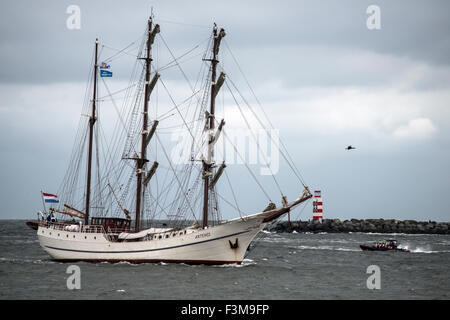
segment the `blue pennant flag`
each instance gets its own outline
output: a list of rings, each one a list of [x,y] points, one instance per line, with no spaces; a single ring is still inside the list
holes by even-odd
[[[100,70],[100,76],[103,77],[112,77],[113,73],[110,71],[105,70],[101,69]]]

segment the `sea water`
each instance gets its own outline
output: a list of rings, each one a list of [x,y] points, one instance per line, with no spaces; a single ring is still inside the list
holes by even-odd
[[[153,263],[144,264],[116,263],[88,263],[84,262],[62,263],[53,261],[40,246],[35,230],[26,226],[24,220],[0,220],[0,299],[196,299],[206,300],[211,299],[333,299],[450,299],[450,278],[448,274],[450,263],[450,235],[375,234],[353,233],[273,233],[266,231],[260,233],[242,264],[217,266]],[[397,239],[401,246],[408,248],[411,252],[363,252],[358,246],[389,238]],[[74,265],[79,268],[79,289],[69,289],[68,282],[71,275],[69,267]],[[375,276],[379,289],[369,286]],[[379,272],[375,275],[371,266],[377,266]]]

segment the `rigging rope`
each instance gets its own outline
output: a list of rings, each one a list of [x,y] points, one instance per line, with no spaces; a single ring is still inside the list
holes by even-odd
[[[222,129],[222,132],[225,138],[229,141],[230,145],[232,145],[234,150],[241,160],[246,167],[257,184],[261,190],[263,192],[270,202],[272,202],[270,197],[266,191],[264,189],[258,180],[255,175],[236,148],[231,141],[231,140],[226,133],[224,129]]]
[[[117,51],[117,52],[108,58],[107,58],[102,61],[106,62],[110,62],[118,58],[119,58],[119,54],[127,54],[134,57],[138,57],[138,55],[124,51],[133,45],[140,39],[144,36],[139,37],[139,38],[132,42],[124,48],[122,49],[117,49],[104,44],[102,44],[102,48],[105,47],[112,50]]]
[[[269,133],[267,129],[251,107],[230,78],[228,78],[229,82],[232,84],[235,89],[239,94],[252,113],[263,128],[271,138],[272,142],[275,143],[276,146],[280,152],[280,153],[294,173],[299,180],[302,184],[304,187],[305,185],[304,180],[299,173],[294,168],[295,165],[291,164],[287,158],[284,154],[280,147]],[[282,141],[281,139],[280,137],[280,141]]]
[[[225,175],[230,188],[233,196],[233,198],[235,202],[237,211],[238,211],[240,217],[242,218],[242,213],[238,205],[238,203],[233,189],[227,173],[225,170]]]
[[[273,130],[275,128],[266,113],[249,82],[244,73],[233,53],[225,40],[224,41],[226,46],[238,68],[253,96],[257,102],[265,117]],[[305,186],[304,180],[288,151],[282,139],[280,137],[280,143],[284,150],[289,160],[284,156],[283,152],[280,152],[285,159],[287,163],[290,167],[303,186]],[[244,98],[243,99],[258,121],[265,129],[265,127],[262,122]],[[236,86],[232,83],[235,88]],[[278,145],[278,149],[280,149],[279,147]]]
[[[103,96],[99,98],[98,99],[98,100],[102,100],[109,97],[113,98],[111,97],[116,94],[124,91],[130,89],[130,88],[135,86],[139,84],[137,83],[135,83],[131,85],[120,90],[116,91],[112,93],[110,93],[109,89],[108,91],[108,95]],[[102,79],[105,84],[103,77]]]
[[[279,184],[275,177],[275,176],[264,153],[262,151],[258,141],[257,137],[255,137],[254,133],[251,129],[250,125],[234,95],[228,85],[228,83],[226,83],[227,87],[229,90],[242,116],[243,117],[246,124],[256,143],[258,150],[263,157],[267,167],[270,171],[272,177],[282,197],[283,193]]]
[[[174,172],[174,176],[175,176],[181,190],[182,190],[182,185],[177,176],[175,173],[175,171],[165,149],[160,140],[159,136],[155,131],[155,135],[160,144],[166,158],[169,163],[172,170]],[[197,219],[188,200],[189,199],[186,199],[192,214],[195,220],[196,222],[197,220]],[[186,195],[184,191],[183,194],[186,198]]]
[[[178,107],[170,94],[170,93],[163,80],[161,78],[160,81],[162,84],[174,106],[180,116],[183,121],[184,124],[193,140],[194,145],[197,142],[195,142],[196,140],[185,120]],[[201,151],[201,146],[197,145],[199,148]]]

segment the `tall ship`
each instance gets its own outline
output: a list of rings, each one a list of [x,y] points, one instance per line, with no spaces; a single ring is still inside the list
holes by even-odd
[[[45,206],[38,223],[37,234],[42,248],[56,261],[120,262],[127,261],[132,263],[153,262],[200,264],[241,264],[251,243],[267,225],[273,223],[312,197],[282,141],[271,140],[298,180],[295,200],[289,202],[275,178],[275,174],[270,175],[280,193],[280,205],[275,204],[249,166],[244,164],[256,188],[260,188],[270,201],[257,205],[256,211],[245,214],[241,209],[235,195],[241,184],[229,182],[226,161],[220,161],[215,146],[222,139],[231,140],[227,135],[225,119],[219,116],[216,100],[220,89],[228,88],[233,104],[240,110],[245,106],[249,109],[240,113],[249,129],[255,121],[262,125],[264,113],[254,111],[242,97],[237,89],[219,62],[219,50],[226,33],[215,24],[204,44],[201,55],[196,53],[201,46],[197,46],[177,58],[168,46],[154,17],[150,16],[143,37],[124,48],[119,50],[96,40],[84,105],[67,171],[56,194],[45,194],[52,202],[48,212]],[[131,57],[134,61],[130,82],[121,90],[112,90],[106,79],[112,77],[112,65],[119,66],[118,58]],[[187,98],[178,98],[169,88],[173,78],[172,71],[178,71],[187,83]],[[168,133],[175,128],[183,133],[183,147],[179,153],[167,151]],[[201,67],[195,84],[188,79],[181,63],[195,58],[200,59]],[[152,55],[155,44],[157,56],[165,49],[167,63],[155,62]],[[231,200],[224,198],[219,191],[221,184],[230,187]],[[233,219],[222,219],[223,215],[231,215],[220,203],[236,208]],[[254,144],[261,158],[265,158],[260,144],[256,138]],[[110,119],[112,113],[116,118],[114,126],[105,124],[104,119]],[[166,93],[166,102],[160,102],[155,94]],[[99,96],[99,85],[104,84],[103,96]],[[103,57],[107,49],[113,52],[111,56]],[[183,161],[174,160],[174,154],[179,155]],[[237,147],[232,150],[243,159]],[[250,122],[249,110],[256,120]],[[263,131],[270,132],[264,124]]]

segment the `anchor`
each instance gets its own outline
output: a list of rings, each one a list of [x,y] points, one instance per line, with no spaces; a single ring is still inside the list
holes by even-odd
[[[238,240],[238,238],[236,238],[234,245],[231,241],[230,239],[229,241],[230,247],[231,249],[235,249],[239,247]]]

